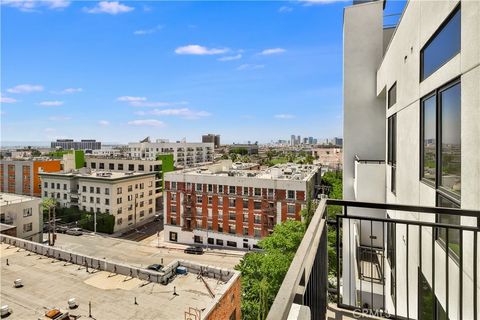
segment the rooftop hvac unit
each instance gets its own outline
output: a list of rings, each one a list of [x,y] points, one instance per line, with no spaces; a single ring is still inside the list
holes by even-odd
[[[233,176],[236,174],[234,172],[230,171],[228,172],[228,176],[234,177]]]
[[[11,312],[11,310],[8,305],[2,305],[0,311],[1,309],[0,313],[2,318],[8,316]]]
[[[70,309],[74,309],[78,307],[78,303],[77,305],[76,300],[75,298],[70,298],[68,301],[68,305]]]
[[[23,287],[23,284],[21,279],[18,279],[14,280],[14,286],[15,288],[19,288]]]

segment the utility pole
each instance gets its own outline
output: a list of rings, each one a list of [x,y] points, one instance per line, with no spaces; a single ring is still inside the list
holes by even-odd
[[[54,205],[53,210],[53,236],[52,245],[55,245],[56,236],[55,232],[56,226],[56,208]]]

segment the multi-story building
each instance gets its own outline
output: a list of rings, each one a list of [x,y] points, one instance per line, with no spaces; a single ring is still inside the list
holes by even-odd
[[[253,144],[249,143],[247,144],[235,144],[229,145],[229,151],[233,151],[237,150],[238,151],[245,150],[246,154],[251,155],[260,153],[259,152],[259,148],[258,144]]]
[[[165,140],[157,139],[157,142],[151,142],[148,138],[138,143],[129,143],[128,146],[129,150],[128,155],[136,158],[153,160],[157,158],[158,155],[165,154],[173,154],[174,163],[175,167],[190,167],[204,163],[212,162],[214,158],[214,143],[169,142]]]
[[[344,155],[343,199],[389,204],[389,206],[370,210],[349,208],[348,215],[358,215],[366,218],[345,221],[344,230],[348,224],[351,232],[343,232],[343,303],[350,305],[381,309],[402,318],[423,319],[480,319],[478,299],[480,295],[478,259],[479,255],[478,230],[480,200],[480,1],[408,1],[396,28],[383,28],[383,1],[375,1],[346,7],[344,13]],[[375,255],[376,280],[351,272],[363,249],[363,257]],[[395,209],[391,205],[411,205],[410,211]],[[428,215],[426,207],[435,207]]]
[[[144,160],[126,157],[112,157],[86,156],[86,167],[95,170],[105,170],[109,172],[140,172],[155,173],[155,187],[156,207],[156,211],[161,210],[163,198],[162,192],[163,188],[163,175],[164,171],[162,165],[162,160]],[[167,169],[166,171],[172,171],[174,168]]]
[[[18,194],[20,195],[41,196],[41,186],[38,173],[41,170],[45,172],[54,172],[62,170],[62,164],[60,160],[43,159],[15,160],[4,159],[0,161],[0,192],[5,192]]]
[[[205,134],[207,135],[202,135],[202,143],[214,143],[214,147],[217,148],[220,146],[220,135],[212,134]]]
[[[331,169],[338,169],[336,170],[342,169],[342,149],[334,147],[320,147],[316,148],[312,148],[311,153],[312,151],[312,156],[316,158],[315,163],[317,163],[323,167],[327,167]]]
[[[93,139],[83,139],[79,141],[75,141],[72,139],[58,139],[55,141],[51,142],[51,148],[61,148],[65,150],[71,149],[78,150],[92,150],[101,149],[101,142],[99,142]]]
[[[42,227],[43,229],[43,215],[40,206],[41,200],[40,198],[7,193],[0,193],[0,223],[11,225],[16,227],[16,236],[25,239],[37,242],[42,242],[43,238]]]
[[[115,216],[115,222],[114,233],[133,226],[155,216],[155,173],[151,172],[113,172],[101,170],[91,170],[86,168],[69,172],[40,173],[43,189],[42,198],[54,198],[61,207],[76,207],[83,211],[107,213]]]
[[[223,161],[214,165],[171,172],[165,175],[165,184],[164,201],[166,209],[164,213],[165,229],[165,241],[234,247],[239,248],[255,248],[259,239],[271,233],[275,225],[287,219],[301,220],[300,210],[305,206],[307,199],[313,199],[316,182],[318,178],[319,167],[311,165],[298,165],[292,164],[278,165],[265,170],[245,170],[243,166],[238,167],[230,161]]]

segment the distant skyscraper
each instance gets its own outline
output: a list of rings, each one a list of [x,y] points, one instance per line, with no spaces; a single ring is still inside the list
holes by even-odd
[[[214,147],[216,148],[220,146],[220,135],[210,134],[205,134],[207,135],[202,135],[202,142],[205,143],[214,143]]]
[[[290,143],[293,147],[296,143],[296,139],[295,135],[291,135]]]
[[[297,136],[297,140],[296,144],[299,144],[297,145],[301,144],[301,136],[299,135]]]

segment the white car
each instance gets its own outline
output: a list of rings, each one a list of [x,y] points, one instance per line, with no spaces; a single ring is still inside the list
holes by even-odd
[[[80,228],[70,228],[72,229],[68,229],[65,233],[69,235],[79,236],[83,234],[82,229]]]

